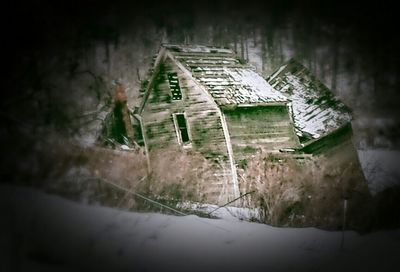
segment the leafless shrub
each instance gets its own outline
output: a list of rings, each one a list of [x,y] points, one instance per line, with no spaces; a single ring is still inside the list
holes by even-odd
[[[301,184],[295,180],[294,168],[287,162],[283,163],[283,162],[274,161],[274,157],[270,156],[263,156],[263,154],[258,154],[257,156],[248,161],[247,166],[245,171],[240,171],[241,183],[241,188],[245,187],[245,191],[256,191],[247,200],[247,204],[261,208],[261,217],[264,221],[274,225],[278,225],[280,215],[283,211],[284,203],[294,203],[300,199],[300,188]]]
[[[44,141],[36,146],[34,151],[26,160],[27,167],[22,172],[25,177],[23,180],[28,181],[27,185],[33,186],[65,196],[77,199],[91,195],[101,194],[101,185],[99,181],[103,179],[128,187],[136,186],[138,182],[147,174],[146,161],[143,150],[139,149],[129,151],[115,150],[98,146],[83,147],[59,138],[57,139]]]
[[[366,187],[355,164],[349,163],[336,163],[322,157],[310,158],[300,162],[288,156],[276,155],[268,155],[260,153],[248,161],[246,169],[239,170],[241,191],[254,191],[256,192],[247,198],[244,204],[253,207],[260,207],[262,220],[268,224],[277,225],[300,226],[318,226],[328,228],[337,228],[341,226],[343,199],[350,198],[352,212],[358,211],[359,197],[355,192],[366,194]]]

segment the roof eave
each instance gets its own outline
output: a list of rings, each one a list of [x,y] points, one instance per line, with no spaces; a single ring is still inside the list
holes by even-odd
[[[266,106],[286,106],[288,103],[288,101],[274,101],[276,102],[271,102],[253,103],[247,103],[237,104],[237,107],[249,107]]]
[[[287,101],[285,102],[276,102],[258,103],[244,103],[238,104],[234,103],[230,104],[220,104],[219,107],[224,110],[234,110],[238,108],[244,108],[259,107],[263,107],[282,106],[287,106]]]
[[[352,128],[351,121],[348,121],[337,128],[331,131],[325,133],[319,137],[308,141],[304,143],[302,147],[297,150],[301,152],[309,153],[310,152],[306,152],[307,148],[316,143],[324,140],[324,139],[329,137],[335,134],[342,133],[344,132],[342,131],[350,131],[351,134],[352,132]]]
[[[155,62],[153,68],[153,72],[150,79],[148,84],[144,93],[144,96],[139,106],[139,108],[138,113],[141,114],[144,109],[146,103],[154,84],[156,76],[158,75],[159,71],[160,64],[165,60],[166,54],[166,48],[161,46],[159,51]]]

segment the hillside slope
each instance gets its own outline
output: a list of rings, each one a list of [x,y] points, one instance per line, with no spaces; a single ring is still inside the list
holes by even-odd
[[[86,206],[22,187],[1,186],[0,192],[2,220],[0,232],[1,244],[2,271],[74,271],[78,270],[107,271],[274,271],[394,271],[400,249],[400,230],[384,231],[361,236],[354,232],[345,232],[344,250],[340,250],[341,233],[324,231],[313,228],[296,229],[292,228],[276,228],[261,224],[237,221],[204,219],[194,216],[181,217],[147,213],[135,213],[97,206]]]

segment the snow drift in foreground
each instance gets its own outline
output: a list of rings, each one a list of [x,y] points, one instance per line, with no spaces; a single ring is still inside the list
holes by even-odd
[[[0,194],[2,213],[1,227],[2,259],[2,271],[7,271],[11,268],[21,271],[198,271],[394,271],[393,265],[397,265],[400,248],[400,230],[379,232],[362,236],[354,232],[345,232],[344,250],[340,250],[341,233],[324,231],[313,228],[277,228],[266,225],[247,222],[205,219],[194,216],[175,216],[150,213],[137,213],[96,206],[87,206],[29,189],[9,186],[1,186]]]

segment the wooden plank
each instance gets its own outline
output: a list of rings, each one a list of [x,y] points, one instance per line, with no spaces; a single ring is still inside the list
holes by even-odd
[[[143,120],[141,116],[137,114],[135,114],[135,119],[136,117],[138,121],[139,120],[141,132],[145,149],[146,160],[147,164],[147,173],[150,174],[151,172],[151,167],[149,155],[149,150],[147,141],[146,132],[144,128],[144,125]]]
[[[191,52],[193,53],[187,52],[172,52],[173,55],[178,58],[181,57],[194,57],[198,58],[205,57],[227,57],[236,58],[236,55],[233,53],[199,53]],[[170,50],[169,52],[171,52]]]
[[[179,60],[193,59],[212,60],[220,60],[220,59],[232,61],[238,61],[238,59],[234,57],[226,56],[228,55],[219,56],[203,54],[201,55],[180,55],[174,54],[176,59]]]
[[[251,69],[251,67],[249,66],[244,65],[240,64],[218,64],[200,63],[194,63],[196,64],[189,63],[185,63],[186,66],[192,70],[196,68],[197,67],[211,67],[236,68]]]
[[[232,145],[230,140],[230,136],[228,128],[224,114],[221,111],[221,122],[223,129],[226,143],[228,150],[229,159],[231,166],[232,176],[232,180],[234,188],[234,198],[240,197],[239,196],[239,189],[237,177],[236,167],[234,159]]]
[[[154,71],[150,79],[143,98],[139,106],[139,112],[138,110],[139,115],[141,114],[149,96],[152,89],[155,83],[155,79],[158,74],[159,67],[161,62],[162,62],[165,57],[165,48],[161,48],[156,59],[154,66]]]

